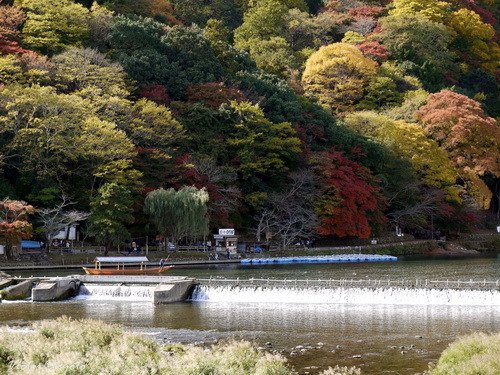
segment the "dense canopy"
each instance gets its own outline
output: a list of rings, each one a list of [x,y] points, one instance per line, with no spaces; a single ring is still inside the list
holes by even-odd
[[[494,5],[489,2],[414,0],[305,1],[301,0],[135,0],[15,0],[0,3],[0,198],[22,201],[41,209],[55,207],[64,196],[71,200],[74,209],[91,213],[83,229],[108,249],[138,235],[175,235],[177,241],[191,241],[218,227],[234,227],[249,235],[256,232],[260,219],[297,185],[314,187],[306,199],[300,197],[301,223],[293,222],[293,228],[306,228],[309,236],[365,238],[389,230],[395,214],[425,202],[429,193],[441,197],[449,227],[465,230],[470,221],[459,217],[465,212],[481,213],[488,225],[488,214],[499,214],[500,180],[499,71],[500,51]],[[151,208],[152,191],[168,192],[170,199],[186,192],[203,192],[202,227],[184,231],[161,228]],[[416,225],[407,220],[405,231],[421,230],[441,223],[423,215]],[[266,228],[282,228],[293,215],[287,214]],[[291,243],[304,240],[299,234],[282,242]],[[296,180],[307,169],[307,185]]]

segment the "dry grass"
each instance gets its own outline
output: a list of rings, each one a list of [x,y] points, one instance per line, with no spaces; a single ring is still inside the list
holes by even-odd
[[[14,332],[6,329],[0,330],[0,374],[89,375],[140,375],[144,374],[173,375],[290,375],[297,374],[287,365],[284,356],[258,352],[249,342],[230,342],[224,345],[216,345],[210,348],[176,345],[162,346],[143,336],[123,332],[119,326],[106,324],[99,321],[88,320],[76,321],[64,317],[59,319],[37,323],[33,326],[33,330],[26,332]],[[324,375],[355,375],[360,374],[347,368],[343,369],[338,368],[326,371]]]
[[[460,338],[451,344],[442,354],[436,366],[428,372],[432,375],[496,375],[500,374],[500,333],[490,334],[476,333],[471,335]]]
[[[64,317],[56,320],[44,321],[34,324],[33,329],[27,332],[16,332],[6,329],[0,329],[0,374],[32,375],[36,374],[53,375],[210,375],[296,375],[295,371],[288,366],[283,356],[259,352],[248,342],[229,342],[224,345],[215,345],[210,348],[176,345],[163,346],[143,336],[124,332],[119,326],[107,324],[99,321],[87,320],[77,321]],[[354,368],[336,368],[325,371],[323,375],[359,375],[360,371]]]

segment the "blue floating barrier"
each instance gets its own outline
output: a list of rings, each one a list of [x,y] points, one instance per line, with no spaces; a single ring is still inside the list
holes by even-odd
[[[365,254],[361,255],[349,254],[339,254],[341,255],[321,256],[311,256],[289,257],[268,258],[240,259],[240,264],[250,265],[253,264],[267,264],[278,263],[282,264],[297,263],[339,263],[362,262],[396,261],[399,258],[392,256],[372,254],[374,255]]]

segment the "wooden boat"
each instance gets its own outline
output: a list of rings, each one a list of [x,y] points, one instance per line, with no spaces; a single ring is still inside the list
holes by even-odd
[[[98,257],[94,260],[95,266],[94,268],[82,267],[86,274],[91,275],[158,275],[166,272],[175,266],[172,265],[155,267],[146,267],[149,260],[145,257]]]

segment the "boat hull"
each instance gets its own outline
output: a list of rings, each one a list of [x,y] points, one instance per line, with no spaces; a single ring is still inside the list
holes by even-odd
[[[142,269],[138,268],[122,268],[118,269],[114,268],[103,268],[99,269],[93,268],[82,267],[86,274],[91,275],[154,275],[163,274],[175,266],[165,266],[163,267],[158,267]]]

